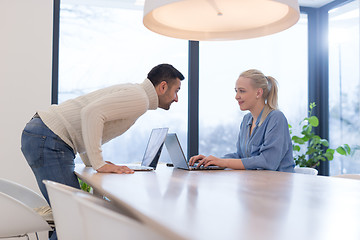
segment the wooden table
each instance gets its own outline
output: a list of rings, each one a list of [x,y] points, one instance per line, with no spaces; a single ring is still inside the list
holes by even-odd
[[[295,239],[308,240],[333,239],[360,240],[360,181],[356,180],[268,171],[236,171],[232,170],[216,171],[188,171],[175,169],[160,165],[156,171],[150,172],[138,172],[128,175],[122,174],[100,174],[91,169],[78,165],[75,170],[77,175],[101,194],[106,196],[114,202],[129,207],[143,221],[165,232],[172,239],[242,239],[291,240]]]

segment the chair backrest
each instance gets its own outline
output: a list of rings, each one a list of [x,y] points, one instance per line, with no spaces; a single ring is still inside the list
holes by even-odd
[[[48,204],[44,198],[34,191],[26,187],[19,184],[6,179],[0,178],[0,192],[4,193],[22,202],[31,208],[36,208],[46,206],[48,206]]]
[[[307,174],[312,175],[317,175],[318,173],[318,171],[316,169],[307,167],[295,167],[294,169],[295,173]]]
[[[150,240],[165,240],[166,238],[152,229],[127,215],[116,206],[104,200],[93,197],[82,193],[79,193],[74,195],[79,207],[82,218],[84,222],[86,238],[88,240],[99,240],[97,239],[107,240],[119,238],[126,240],[141,240],[145,239]]]
[[[53,213],[56,229],[57,236],[59,240],[84,240],[84,233],[82,222],[84,220],[80,217],[80,213],[76,202],[73,197],[74,194],[82,191],[66,185],[47,180],[42,181],[45,185],[48,192],[50,202]]]
[[[346,178],[360,180],[360,174],[339,174],[341,175],[335,175],[331,177]]]
[[[52,230],[50,227],[44,219],[31,208],[15,198],[4,193],[0,191],[0,238],[16,236],[37,232],[46,231]]]

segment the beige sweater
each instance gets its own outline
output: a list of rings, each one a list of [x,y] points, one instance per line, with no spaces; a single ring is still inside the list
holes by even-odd
[[[46,111],[39,111],[38,114],[47,126],[76,152],[80,153],[81,158],[85,165],[90,166],[97,169],[105,165],[102,155],[101,145],[120,135],[130,128],[140,116],[150,109],[153,110],[158,108],[158,97],[155,89],[150,80],[146,79],[140,84],[121,84],[101,89],[85,95],[64,102],[58,105],[53,105]]]

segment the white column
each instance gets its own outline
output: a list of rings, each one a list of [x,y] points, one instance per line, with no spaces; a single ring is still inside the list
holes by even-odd
[[[35,179],[31,170],[23,156],[20,149],[20,140],[22,130],[36,110],[44,108],[50,105],[51,101],[52,46],[53,10],[53,0],[1,0],[0,5],[0,121],[0,177],[12,180],[31,188],[39,192]]]

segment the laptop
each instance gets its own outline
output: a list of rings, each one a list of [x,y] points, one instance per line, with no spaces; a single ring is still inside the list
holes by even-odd
[[[165,143],[167,149],[174,166],[175,167],[180,169],[191,170],[221,170],[226,169],[218,166],[209,166],[205,168],[206,167],[200,166],[202,167],[197,167],[196,165],[192,166],[189,166],[188,161],[185,157],[182,148],[178,139],[176,133],[169,133],[166,138]]]
[[[168,129],[169,128],[154,128],[156,129],[152,129],[147,145],[142,161],[141,165],[124,165],[122,166],[126,166],[135,171],[151,171],[156,169],[165,140],[167,135]]]

